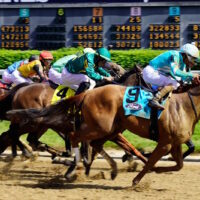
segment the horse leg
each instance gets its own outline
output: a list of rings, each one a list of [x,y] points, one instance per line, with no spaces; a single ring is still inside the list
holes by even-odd
[[[191,139],[189,140],[185,143],[188,147],[189,148],[183,155],[183,159],[189,155],[194,152],[195,148],[195,146]]]
[[[71,143],[68,135],[64,135],[66,136],[63,138],[65,142],[65,148],[66,152],[64,152],[63,151],[62,156],[67,157],[71,157]]]
[[[53,130],[56,131],[61,138],[65,141],[65,150],[67,151],[61,153],[63,154],[60,156],[65,157],[71,157],[71,143],[69,137],[67,133],[63,133],[59,131]]]
[[[10,146],[12,144],[12,140],[10,132],[10,128],[8,131],[4,132],[0,135],[0,154],[4,152],[8,146]]]
[[[104,144],[106,140],[107,142],[107,138],[102,138],[104,139],[93,140],[91,143],[92,148],[93,146],[94,151],[96,151],[98,153],[107,161],[111,168],[111,179],[114,180],[116,178],[117,174],[117,165],[113,158],[108,155],[104,150],[103,148],[103,144]]]
[[[107,160],[107,161],[111,167],[112,171],[111,169],[111,178],[113,181],[116,177],[118,172],[117,167],[117,165],[113,158],[108,155],[104,150],[103,147],[102,150],[98,153],[100,153],[100,156],[101,154],[103,158]]]
[[[173,146],[171,150],[171,152],[173,159],[176,163],[176,165],[174,166],[160,167],[156,167],[154,168],[155,172],[159,173],[171,171],[179,171],[183,166],[182,150],[182,149],[181,145],[176,145],[178,146]]]
[[[27,145],[27,144],[22,141],[21,142],[19,138],[18,141],[17,140],[15,147],[17,145],[20,149],[22,151],[22,155],[26,157],[27,158],[31,158],[32,156],[32,151],[31,147]]]
[[[18,134],[17,129],[18,131],[18,126],[17,124],[13,124],[11,123],[9,127],[9,133],[11,137],[12,142],[11,140],[11,142],[12,156],[15,157],[17,156],[17,145],[18,145],[23,149],[22,145],[23,146],[21,143],[20,143]]]
[[[132,184],[133,186],[138,184],[145,174],[150,170],[151,170],[157,161],[168,152],[171,150],[171,144],[159,144],[158,142],[158,144],[152,153],[143,169],[133,180]]]
[[[114,142],[122,148],[130,155],[134,155],[138,157],[144,164],[145,162],[146,164],[147,160],[133,145],[129,143],[127,139],[120,133],[117,136],[111,140],[112,141]]]
[[[73,145],[73,150],[75,154],[74,160],[71,164],[64,176],[67,180],[71,182],[71,181],[75,180],[77,176],[76,174],[77,164],[80,160],[81,159],[80,152],[78,146],[78,144],[74,144],[76,145]]]
[[[15,157],[17,156],[17,143],[16,145],[17,142],[12,141],[11,148],[12,156]]]
[[[48,152],[52,155],[52,159],[53,159],[57,156],[62,156],[62,152],[59,151],[39,141],[39,138],[45,133],[46,129],[42,129],[39,131],[37,131],[29,133],[28,138],[27,136],[27,140],[34,150],[46,151]]]

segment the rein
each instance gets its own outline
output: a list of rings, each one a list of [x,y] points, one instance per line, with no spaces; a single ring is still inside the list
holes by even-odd
[[[188,93],[189,98],[191,102],[192,108],[194,112],[196,120],[197,121],[198,121],[198,117],[195,105],[194,104],[194,100],[193,102],[192,96],[199,96],[200,95],[200,91],[199,93],[193,93],[190,91],[186,92]]]

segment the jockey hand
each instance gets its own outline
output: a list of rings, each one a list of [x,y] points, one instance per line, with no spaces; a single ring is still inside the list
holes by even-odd
[[[114,79],[114,77],[110,76],[108,77],[103,77],[103,79],[109,82],[112,82]]]
[[[193,73],[193,82],[198,85],[200,84],[199,74],[195,73],[194,75]]]

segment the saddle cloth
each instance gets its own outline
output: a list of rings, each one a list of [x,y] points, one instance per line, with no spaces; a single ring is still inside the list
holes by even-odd
[[[132,115],[143,118],[148,119],[150,119],[151,112],[151,108],[148,105],[149,99],[150,101],[153,97],[153,94],[150,92],[140,88],[140,86],[134,86],[132,87],[127,87],[126,91],[124,96],[123,103],[124,112],[126,116]],[[159,118],[162,112],[161,110],[158,110],[158,118]],[[162,105],[164,105],[166,101],[165,99],[162,103]]]
[[[54,104],[62,99],[66,99],[75,95],[75,91],[70,88],[67,87],[63,85],[59,85],[56,89],[53,95],[51,102],[51,104]]]

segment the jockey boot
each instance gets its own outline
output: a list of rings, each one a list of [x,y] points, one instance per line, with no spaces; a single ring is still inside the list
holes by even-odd
[[[174,89],[172,85],[167,85],[169,86],[165,86],[158,92],[157,93],[153,99],[149,101],[149,104],[147,104],[151,107],[156,108],[160,110],[164,110],[165,109],[164,106],[162,106],[159,102],[166,94],[172,91],[174,90],[172,89]]]
[[[89,89],[90,85],[90,83],[88,82],[82,82],[79,86],[79,87],[76,92],[75,95],[77,95],[83,92],[88,89]]]

